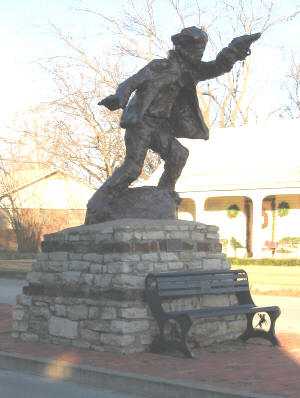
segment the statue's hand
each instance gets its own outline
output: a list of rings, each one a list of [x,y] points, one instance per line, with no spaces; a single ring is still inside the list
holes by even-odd
[[[233,39],[228,46],[236,55],[237,59],[241,61],[245,60],[246,57],[251,54],[251,52],[250,47],[252,43],[260,38],[261,34],[262,33],[254,33],[256,34],[252,34],[240,36]]]
[[[116,95],[111,95],[105,98],[97,104],[100,105],[104,106],[107,108],[111,111],[114,111],[120,108],[121,108],[119,100],[119,97]]]
[[[126,106],[129,100],[131,93],[131,92],[128,85],[124,82],[119,85],[117,89],[115,94],[108,96],[98,103],[98,105],[102,105],[109,109],[109,110],[114,111],[121,108],[124,109]]]

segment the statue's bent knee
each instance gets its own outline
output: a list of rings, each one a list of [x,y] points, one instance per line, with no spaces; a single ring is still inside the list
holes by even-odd
[[[129,176],[135,179],[140,175],[142,170],[143,164],[141,164],[138,162],[137,162],[130,158],[127,158],[124,163],[122,167],[123,170],[121,170]]]

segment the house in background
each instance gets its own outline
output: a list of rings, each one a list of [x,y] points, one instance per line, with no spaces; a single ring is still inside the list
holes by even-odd
[[[197,221],[218,226],[224,252],[230,256],[263,258],[272,256],[279,257],[295,257],[300,255],[300,120],[269,122],[263,125],[259,125],[236,128],[212,129],[209,141],[180,139],[183,145],[188,148],[190,153],[188,161],[176,186],[176,190],[182,199],[179,211],[179,218]],[[162,172],[163,164],[147,181],[147,185],[156,185]]]
[[[54,170],[38,164],[32,164],[29,166],[24,164],[24,167],[20,167],[13,173],[14,187],[13,197],[15,201],[15,205],[28,214],[35,214],[39,213],[44,221],[42,228],[42,234],[55,232],[65,228],[82,224],[84,221],[87,202],[94,192],[94,190],[80,180],[73,177],[59,170]],[[8,221],[4,210],[0,210],[0,249],[16,249],[16,240],[14,232]],[[2,195],[1,200],[5,199],[5,195]]]

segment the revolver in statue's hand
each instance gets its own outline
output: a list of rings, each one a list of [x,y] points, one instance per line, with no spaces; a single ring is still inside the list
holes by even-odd
[[[121,108],[118,95],[113,94],[115,95],[110,95],[99,102],[98,105],[103,106],[104,106],[111,111],[114,111]]]
[[[250,47],[252,43],[260,38],[261,34],[262,33],[254,33],[256,34],[252,34],[240,36],[233,39],[228,46],[235,54],[238,60],[242,61],[246,59],[245,58],[251,54],[251,50]]]

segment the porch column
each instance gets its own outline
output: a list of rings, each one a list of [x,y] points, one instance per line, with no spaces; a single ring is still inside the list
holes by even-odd
[[[198,196],[193,200],[195,200],[196,206],[196,221],[200,222],[205,223],[205,202],[207,198],[207,196]]]
[[[262,204],[264,195],[259,194],[257,195],[251,195],[252,205],[252,252],[254,258],[262,258],[262,249],[264,245],[263,237],[262,222],[263,224],[262,215]]]

